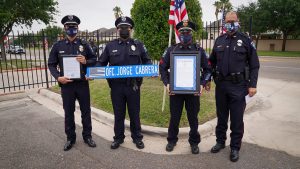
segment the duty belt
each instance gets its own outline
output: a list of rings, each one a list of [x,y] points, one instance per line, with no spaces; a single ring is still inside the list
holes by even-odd
[[[244,81],[245,79],[244,74],[243,72],[239,72],[237,73],[232,73],[229,75],[224,77],[224,76],[219,73],[216,73],[216,79],[214,80],[221,81],[230,81],[234,83],[238,83]]]

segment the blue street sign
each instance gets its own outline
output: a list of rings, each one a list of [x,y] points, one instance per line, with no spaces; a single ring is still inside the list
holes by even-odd
[[[88,67],[87,70],[87,77],[97,79],[114,78],[118,78],[137,77],[145,77],[158,76],[158,65],[127,65],[125,66],[115,66],[95,67]]]

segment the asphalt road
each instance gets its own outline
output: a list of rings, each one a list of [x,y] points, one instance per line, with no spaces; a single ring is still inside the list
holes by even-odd
[[[300,82],[300,58],[298,57],[293,58],[277,57],[260,57],[260,63],[261,65],[259,75],[260,77],[274,79],[278,79],[296,82]]]
[[[68,152],[62,151],[65,140],[64,127],[64,119],[58,115],[26,97],[24,98],[11,98],[7,101],[7,97],[1,95],[0,100],[0,168],[59,168],[127,168],[156,168],[188,169],[195,168],[241,168],[245,169],[268,168],[272,169],[277,168],[287,169],[294,168],[300,168],[300,158],[292,156],[282,152],[260,147],[255,145],[244,143],[241,152],[241,159],[236,163],[230,162],[228,158],[229,150],[228,148],[217,154],[205,153],[201,153],[198,155],[157,155],[139,152],[121,147],[116,150],[110,150],[110,142],[94,135],[93,137],[97,144],[97,148],[90,148],[85,145],[81,138],[81,134],[82,128],[77,126],[77,142],[74,148]]]

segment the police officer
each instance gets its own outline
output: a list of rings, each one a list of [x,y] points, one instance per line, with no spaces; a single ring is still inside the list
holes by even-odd
[[[92,139],[91,130],[92,132],[90,100],[89,84],[85,77],[86,71],[86,67],[94,65],[96,61],[96,57],[93,52],[90,46],[84,41],[80,39],[76,36],[78,32],[78,25],[80,24],[80,20],[77,16],[73,15],[69,15],[62,18],[61,22],[64,26],[64,29],[66,33],[66,38],[57,42],[53,46],[49,56],[48,65],[50,71],[53,77],[58,81],[61,88],[61,93],[63,102],[63,106],[65,113],[65,132],[67,136],[67,141],[64,147],[64,151],[70,150],[76,141],[75,124],[74,119],[75,103],[76,99],[79,101],[81,113],[83,129],[82,134],[84,141],[88,146],[92,147],[96,147],[95,143]],[[63,68],[62,61],[62,55],[77,55],[76,60],[82,65],[81,80],[72,80],[67,77],[63,75],[62,68]],[[57,68],[59,65],[60,71]]]
[[[93,39],[91,39],[90,38],[89,43],[95,55],[98,56],[98,48]]]
[[[189,142],[191,147],[191,151],[194,155],[199,153],[199,149],[198,145],[201,139],[200,135],[198,131],[198,113],[200,109],[200,96],[203,87],[209,79],[210,75],[210,70],[208,66],[208,60],[206,56],[205,51],[197,44],[192,43],[192,31],[196,29],[194,23],[186,20],[184,20],[176,25],[176,27],[179,32],[180,36],[180,43],[170,47],[166,50],[163,57],[161,58],[159,67],[162,81],[167,88],[170,94],[169,85],[170,78],[169,75],[168,70],[170,67],[170,57],[173,52],[185,54],[186,53],[196,52],[200,54],[201,58],[201,67],[203,70],[203,75],[201,80],[200,93],[195,95],[193,94],[182,94],[170,95],[170,109],[171,115],[168,131],[168,135],[167,139],[168,143],[166,147],[166,151],[171,152],[174,148],[178,140],[179,124],[182,113],[184,103],[187,112],[188,120],[190,125]]]
[[[216,85],[215,97],[216,97],[217,116],[218,120],[216,128],[216,145],[212,147],[211,152],[216,153],[225,147],[227,126],[229,114],[230,114],[230,127],[231,131],[230,138],[231,136],[230,149],[231,147],[230,159],[233,163],[239,160],[239,151],[241,147],[241,142],[244,131],[243,115],[246,106],[245,97],[248,93],[250,97],[256,94],[256,89],[259,67],[259,62],[256,50],[253,44],[247,35],[239,32],[238,31],[239,26],[237,14],[234,12],[228,12],[226,15],[225,22],[226,34],[219,36],[216,40],[209,60],[214,70],[214,78]]]
[[[142,149],[144,148],[143,137],[141,133],[140,115],[140,87],[142,83],[142,78],[117,78],[115,79],[108,79],[108,83],[111,89],[111,96],[113,107],[115,119],[114,124],[114,131],[115,135],[113,138],[114,140],[111,145],[111,149],[117,149],[124,141],[125,136],[124,133],[124,123],[126,111],[126,106],[128,107],[128,111],[130,119],[130,123],[131,137],[137,148]],[[147,64],[151,64],[151,60],[148,55],[147,50],[144,45],[140,41],[131,39],[130,37],[134,23],[132,19],[128,17],[119,17],[115,22],[115,26],[116,26],[119,34],[119,38],[112,41],[107,44],[103,52],[100,57],[99,62],[100,66],[105,66],[109,63],[110,66],[132,65]]]

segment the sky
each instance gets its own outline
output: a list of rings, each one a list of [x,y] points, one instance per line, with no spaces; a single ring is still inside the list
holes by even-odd
[[[115,19],[113,11],[112,11],[115,6],[119,6],[125,16],[130,16],[130,10],[135,0],[83,0],[85,1],[79,0],[57,0],[59,4],[58,5],[58,9],[59,13],[55,17],[56,23],[50,25],[62,26],[60,22],[61,18],[66,15],[73,14],[77,16],[81,19],[81,24],[79,25],[79,29],[82,30],[94,31],[94,30],[105,27],[106,28],[110,28],[114,27],[114,23]],[[202,10],[203,15],[202,16],[202,22],[211,21],[215,21],[215,8],[213,4],[216,0],[199,0]],[[258,0],[230,0],[235,10],[239,5],[246,5],[250,2],[255,2]],[[46,25],[42,23],[35,22],[30,30],[37,31],[41,29],[46,27]],[[26,31],[29,29],[18,27],[13,28],[14,31]],[[188,5],[187,8],[188,11]]]

